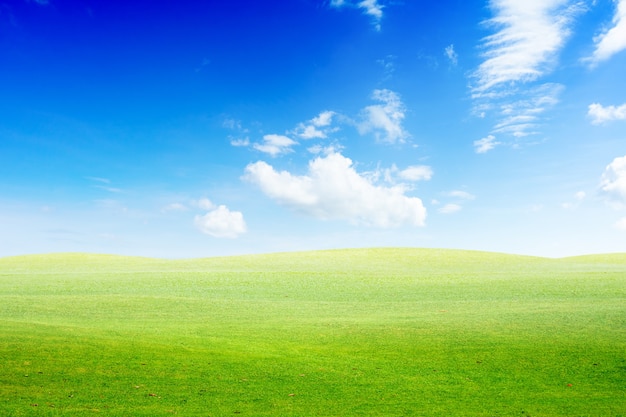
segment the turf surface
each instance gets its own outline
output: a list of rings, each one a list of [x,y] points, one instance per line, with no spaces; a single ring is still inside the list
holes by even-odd
[[[409,416],[626,416],[626,254],[600,255],[561,259],[547,259],[480,252],[426,249],[357,249],[170,261],[102,255],[68,254],[0,258],[0,416],[106,415],[111,416]]]

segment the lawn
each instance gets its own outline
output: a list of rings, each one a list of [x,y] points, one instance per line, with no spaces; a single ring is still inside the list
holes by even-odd
[[[183,260],[171,260],[80,254],[37,255],[0,258],[0,416],[173,416],[560,416],[626,416],[626,254],[550,259],[470,251],[389,248],[322,251]]]

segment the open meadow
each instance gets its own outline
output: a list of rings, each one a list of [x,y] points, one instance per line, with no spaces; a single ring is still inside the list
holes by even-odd
[[[626,254],[602,255],[553,259],[469,251],[426,249],[354,249],[183,260],[172,260],[80,254],[16,256],[0,259],[0,416],[248,416],[626,416]]]

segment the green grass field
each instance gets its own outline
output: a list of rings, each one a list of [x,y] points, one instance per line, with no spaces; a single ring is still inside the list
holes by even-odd
[[[549,259],[467,251],[424,249],[359,249],[168,261],[157,259],[78,254],[24,256],[0,258],[0,416],[173,416],[626,416],[626,254]]]

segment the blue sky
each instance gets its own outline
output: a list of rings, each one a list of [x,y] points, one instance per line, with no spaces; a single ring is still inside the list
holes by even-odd
[[[474,249],[556,257],[589,253],[626,251],[626,0],[531,0],[451,1],[334,0],[134,2],[46,0],[0,0],[0,256],[32,253],[78,251],[177,258],[347,247],[398,246]]]

